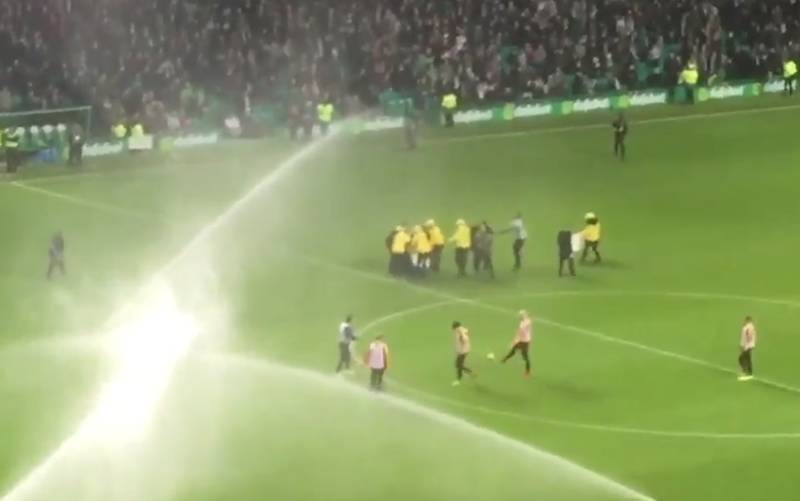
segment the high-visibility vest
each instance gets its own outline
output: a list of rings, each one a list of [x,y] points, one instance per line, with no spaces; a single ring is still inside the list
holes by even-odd
[[[681,72],[681,81],[686,84],[691,85],[696,85],[698,81],[699,77],[699,73],[694,65],[690,65]]]
[[[333,104],[329,103],[320,103],[317,107],[318,118],[322,122],[326,123],[330,123],[332,120],[334,109]]]
[[[14,149],[19,147],[19,139],[17,134],[15,130],[11,129],[5,133],[4,138],[4,143],[5,148],[9,148]]]
[[[797,64],[793,60],[789,60],[784,63],[784,78],[790,78],[794,77],[797,73]]]
[[[457,98],[455,94],[451,93],[443,96],[442,101],[442,107],[449,111],[451,111],[456,108],[457,104]]]
[[[131,137],[140,137],[144,136],[144,129],[142,125],[138,123],[131,128]]]
[[[121,123],[120,123],[112,127],[112,132],[114,135],[116,139],[120,140],[124,138],[127,134],[127,129],[125,125]]]

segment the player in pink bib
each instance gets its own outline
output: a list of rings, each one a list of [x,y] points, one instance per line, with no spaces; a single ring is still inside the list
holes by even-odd
[[[525,363],[525,375],[529,377],[531,369],[529,355],[529,348],[532,338],[532,318],[524,309],[519,312],[520,318],[520,323],[511,349],[507,355],[503,358],[502,363],[504,363],[515,355],[518,350]]]

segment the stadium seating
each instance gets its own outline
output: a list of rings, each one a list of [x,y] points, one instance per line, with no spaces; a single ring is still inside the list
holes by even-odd
[[[690,58],[697,60],[704,78],[764,78],[779,71],[782,58],[798,49],[800,2],[785,0],[766,2],[731,0],[700,1],[680,0],[411,0],[342,0],[338,2],[258,0],[199,1],[195,0],[8,0],[0,5],[0,55],[12,64],[0,66],[0,112],[92,104],[101,124],[112,123],[121,116],[150,117],[150,130],[165,124],[151,116],[167,109],[194,120],[213,113],[214,108],[253,111],[272,117],[289,101],[313,100],[329,94],[344,109],[344,96],[356,96],[364,105],[377,105],[386,91],[432,96],[454,88],[463,102],[568,96],[674,84],[681,67]]]

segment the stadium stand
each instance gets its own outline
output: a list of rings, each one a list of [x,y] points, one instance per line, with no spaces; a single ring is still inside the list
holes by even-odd
[[[159,116],[169,109],[185,119],[210,114],[217,105],[249,112],[258,105],[331,96],[342,110],[374,105],[393,92],[413,93],[431,99],[446,89],[454,89],[463,103],[598,94],[617,90],[674,85],[682,66],[690,59],[697,60],[704,81],[758,78],[780,73],[781,61],[788,53],[796,57],[800,39],[800,1],[718,0],[452,0],[229,0],[217,2],[190,0],[2,0],[0,10],[0,112],[91,104],[106,125],[125,115]]]

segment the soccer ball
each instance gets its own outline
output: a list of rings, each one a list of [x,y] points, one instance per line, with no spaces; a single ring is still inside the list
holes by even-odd
[[[495,357],[494,353],[490,352],[486,355],[488,360],[494,360],[495,358]]]

